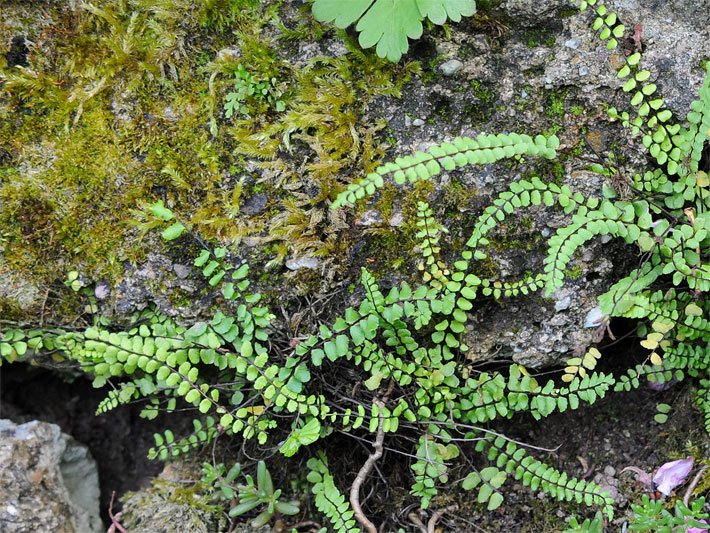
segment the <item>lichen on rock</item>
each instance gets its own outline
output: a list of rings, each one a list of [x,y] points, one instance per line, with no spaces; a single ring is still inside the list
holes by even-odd
[[[97,467],[87,448],[62,432],[56,425],[35,421],[19,425],[7,420],[0,420],[0,464],[4,465],[0,471],[0,530],[7,533],[25,533],[31,531],[52,531],[60,533],[97,533],[104,530],[99,513],[99,492]]]

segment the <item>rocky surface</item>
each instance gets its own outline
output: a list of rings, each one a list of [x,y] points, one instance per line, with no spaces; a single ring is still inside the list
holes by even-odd
[[[218,533],[226,530],[226,521],[222,515],[215,513],[213,508],[205,498],[192,489],[193,484],[186,480],[199,478],[199,474],[194,468],[187,464],[176,462],[167,465],[161,474],[153,480],[152,485],[148,488],[125,495],[122,499],[123,509],[119,518],[119,523],[132,533],[172,533],[178,531],[189,531],[193,533]],[[264,531],[271,531],[267,527]]]
[[[0,530],[6,533],[26,533],[32,531],[50,531],[60,533],[87,533],[103,531],[103,527],[99,514],[99,490],[96,464],[86,448],[61,431],[57,425],[36,421],[18,425],[8,420],[0,420],[0,482]]]
[[[545,180],[557,179],[586,195],[599,195],[605,178],[583,170],[597,155],[612,152],[625,163],[622,172],[638,172],[645,165],[640,144],[605,116],[605,105],[628,107],[614,69],[630,49],[636,25],[640,26],[644,68],[650,68],[669,108],[684,118],[705,76],[700,64],[710,56],[710,31],[708,11],[680,1],[676,9],[663,2],[607,1],[610,10],[617,10],[629,32],[617,51],[610,53],[590,29],[589,15],[576,15],[565,0],[509,0],[501,5],[507,17],[500,41],[470,30],[465,23],[453,26],[450,41],[427,36],[418,47],[429,51],[424,60],[442,61],[438,68],[442,76],[430,81],[414,80],[401,101],[390,101],[372,113],[384,116],[399,142],[395,153],[403,155],[455,135],[475,135],[479,132],[515,131],[531,134],[553,131],[562,139],[560,166],[552,176],[548,168],[531,172]],[[591,241],[570,265],[577,272],[548,300],[540,294],[489,305],[482,302],[474,313],[467,338],[474,361],[506,357],[536,368],[560,362],[586,349],[594,334],[593,328],[584,328],[584,318],[596,305],[596,297],[634,264],[634,252],[598,239]],[[517,279],[525,272],[540,272],[546,249],[545,239],[566,222],[568,218],[550,210],[536,209],[526,212],[528,229],[515,219],[498,231],[500,241],[491,254],[503,279]],[[452,207],[442,191],[454,179],[479,196],[472,202],[455,206],[464,217],[475,213],[513,180],[529,176],[530,168],[498,166],[441,174],[435,181],[434,205]],[[467,237],[466,227],[456,227],[464,241]],[[369,212],[369,218],[377,221],[377,212]]]
[[[710,23],[706,2],[611,0],[607,5],[618,12],[630,33],[617,52],[609,53],[590,29],[589,14],[578,16],[565,0],[505,0],[480,17],[453,24],[449,35],[434,30],[412,45],[408,59],[421,61],[425,72],[403,88],[402,98],[380,97],[373,102],[363,120],[385,119],[392,144],[391,155],[406,154],[453,136],[502,131],[527,133],[554,132],[562,139],[560,164],[555,168],[531,161],[526,165],[500,165],[441,175],[435,182],[432,205],[450,231],[451,239],[464,239],[475,217],[510,181],[535,174],[546,180],[558,180],[588,195],[600,194],[603,179],[583,170],[597,155],[613,151],[627,173],[643,164],[638,143],[605,117],[604,104],[623,106],[625,99],[612,67],[619,64],[625,49],[634,46],[633,34],[638,26],[644,51],[643,65],[651,70],[672,111],[683,117],[703,78],[701,64],[710,54]],[[595,241],[570,265],[578,274],[550,299],[537,296],[498,303],[480,302],[468,335],[475,360],[509,356],[534,368],[560,362],[588,345],[593,331],[582,328],[586,314],[595,306],[596,297],[634,261],[633,251]],[[128,267],[122,279],[112,284],[102,281],[101,309],[118,318],[155,302],[163,312],[193,319],[211,303],[196,297],[200,277],[189,268],[189,258],[171,259],[154,252],[140,265]],[[526,271],[540,271],[545,252],[545,239],[568,220],[565,216],[544,210],[530,210],[524,223],[514,220],[501,229],[491,257],[495,263],[492,276],[515,280]],[[321,41],[299,40],[296,46],[281,45],[284,59],[294,65],[305,65],[308,60],[321,55],[337,57],[347,53],[338,37],[329,32]],[[368,207],[349,230],[355,241],[368,239],[368,233],[402,225],[398,199],[394,200],[397,223]],[[322,275],[328,262],[306,255],[294,255],[283,264],[284,271]],[[267,204],[267,196],[258,193],[244,201],[245,215],[262,214]],[[338,275],[333,283],[314,284],[326,291],[358,281],[353,277]],[[285,21],[297,19],[297,6],[286,5],[282,15]],[[348,257],[356,266],[369,260],[355,251]],[[461,198],[451,198],[452,186],[460,187]],[[294,287],[264,287],[288,293]],[[449,243],[448,259],[455,260],[455,251]]]

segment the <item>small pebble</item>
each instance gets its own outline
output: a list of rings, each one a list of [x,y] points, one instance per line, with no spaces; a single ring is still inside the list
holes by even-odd
[[[463,63],[456,59],[452,59],[447,61],[439,66],[441,73],[445,76],[453,76],[463,68]]]
[[[555,311],[558,312],[568,309],[571,305],[572,301],[571,297],[568,295],[556,301],[555,306]]]
[[[175,273],[179,278],[184,279],[188,277],[190,273],[190,269],[188,266],[180,264],[174,264],[173,269]]]
[[[294,258],[296,259],[290,259],[286,261],[286,267],[291,270],[295,271],[306,268],[310,269],[314,269],[318,267],[320,263],[319,259],[312,257],[305,256],[307,257]]]
[[[614,467],[610,465],[607,465],[604,469],[604,474],[608,477],[614,477],[616,473],[616,471]]]
[[[404,217],[401,211],[396,211],[391,217],[389,221],[389,225],[392,227],[397,227],[401,226],[404,222]]]
[[[420,127],[424,125],[425,123],[425,121],[423,119],[419,118],[412,120],[412,125],[416,127]]]
[[[105,282],[99,282],[96,286],[94,292],[96,299],[102,300],[108,297],[110,293],[110,285]]]
[[[605,317],[600,307],[596,306],[588,312],[585,318],[584,328],[595,328],[599,326],[603,323]]]
[[[251,216],[257,215],[263,213],[267,206],[268,202],[268,196],[262,193],[260,194],[256,194],[248,199],[244,202],[240,209],[241,213],[246,215]]]
[[[355,224],[359,226],[364,226],[369,227],[378,224],[382,223],[382,217],[379,211],[373,210],[368,210],[363,213],[360,217],[356,219]]]

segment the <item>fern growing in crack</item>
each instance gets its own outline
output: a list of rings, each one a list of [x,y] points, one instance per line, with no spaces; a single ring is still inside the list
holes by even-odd
[[[42,349],[59,351],[94,376],[96,386],[121,380],[98,408],[102,412],[131,401],[148,398],[147,415],[164,405],[173,408],[177,403],[196,412],[194,432],[179,438],[169,431],[158,435],[151,457],[168,458],[212,442],[218,434],[271,445],[289,458],[305,448],[310,451],[334,430],[353,435],[372,434],[380,447],[387,436],[404,432],[418,435],[416,445],[404,452],[415,456],[411,490],[423,509],[432,505],[461,451],[461,442],[472,442],[489,466],[472,468],[460,484],[464,490],[477,490],[476,500],[492,510],[504,503],[502,485],[511,478],[562,501],[574,501],[600,507],[608,517],[613,513],[612,499],[598,485],[570,477],[531,455],[514,441],[487,428],[491,422],[528,411],[537,419],[594,402],[611,392],[629,391],[645,380],[661,382],[692,377],[699,383],[695,398],[710,427],[708,323],[710,185],[702,157],[710,131],[710,71],[685,125],[673,121],[647,71],[640,69],[641,55],[631,54],[618,72],[637,115],[611,111],[648,149],[658,167],[634,176],[630,198],[620,198],[608,187],[604,198],[590,197],[536,177],[511,183],[478,217],[456,261],[445,265],[438,250],[445,231],[427,204],[418,205],[418,235],[426,277],[418,288],[404,283],[385,291],[366,268],[360,273],[364,298],[284,353],[270,345],[273,318],[260,293],[250,291],[249,265],[234,260],[225,248],[205,248],[194,261],[208,285],[219,289],[226,305],[210,319],[185,327],[156,314],[120,332],[100,323],[83,331],[7,329],[0,340],[0,355],[10,362]],[[462,362],[468,349],[463,339],[476,299],[487,296],[497,300],[544,290],[548,295],[562,286],[572,255],[592,238],[603,235],[615,237],[642,252],[642,263],[598,298],[603,324],[612,316],[638,320],[647,359],[619,376],[596,371],[592,360],[570,360],[561,380],[542,381],[518,364],[504,370],[473,373]],[[508,133],[455,139],[385,164],[345,189],[332,206],[347,206],[374,194],[390,179],[401,185],[431,179],[442,172],[519,157],[556,158],[557,137]],[[471,273],[475,263],[489,258],[490,235],[503,222],[529,208],[559,209],[570,219],[550,237],[542,269],[515,280],[486,278]],[[316,504],[337,531],[353,531],[362,519],[357,493],[348,502],[336,486],[323,455],[318,454],[308,463]],[[615,47],[625,28],[599,1],[578,1],[580,8],[594,8],[593,26],[610,49]],[[190,229],[159,202],[149,209],[162,226],[165,241],[187,238]],[[357,374],[358,394],[333,387],[327,377],[343,369]],[[596,171],[607,176],[615,170],[597,165]]]

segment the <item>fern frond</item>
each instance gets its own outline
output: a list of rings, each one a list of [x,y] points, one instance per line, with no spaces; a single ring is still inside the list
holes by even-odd
[[[356,533],[360,530],[354,517],[354,513],[343,495],[335,484],[333,478],[328,469],[327,458],[322,452],[308,461],[308,467],[310,471],[307,478],[312,485],[312,491],[315,496],[315,502],[317,509],[328,518],[334,531],[341,533]]]
[[[503,438],[486,435],[477,442],[476,451],[487,453],[489,461],[495,461],[496,466],[534,491],[539,489],[556,499],[562,501],[574,501],[591,506],[595,505],[602,506],[604,511],[610,518],[613,514],[613,498],[597,484],[572,477],[528,455],[514,443]]]
[[[215,420],[209,416],[202,420],[193,419],[193,426],[194,428],[192,433],[180,439],[176,439],[172,431],[168,429],[161,433],[154,434],[155,446],[150,448],[147,456],[151,459],[160,459],[166,462],[170,457],[174,458],[187,453],[191,450],[211,443],[218,433],[218,429]]]
[[[559,142],[558,138],[554,135],[547,137],[539,135],[534,139],[529,136],[513,133],[496,135],[482,134],[475,138],[459,137],[449,142],[433,146],[426,151],[419,151],[410,156],[396,158],[394,162],[390,162],[380,166],[360,181],[350,184],[346,190],[339,194],[331,206],[333,208],[354,204],[357,200],[373,194],[384,185],[384,178],[391,174],[396,184],[402,185],[408,180],[411,184],[421,180],[428,180],[441,173],[442,169],[450,171],[469,165],[490,164],[505,158],[518,157],[523,155],[540,156],[550,159],[555,157]]]

